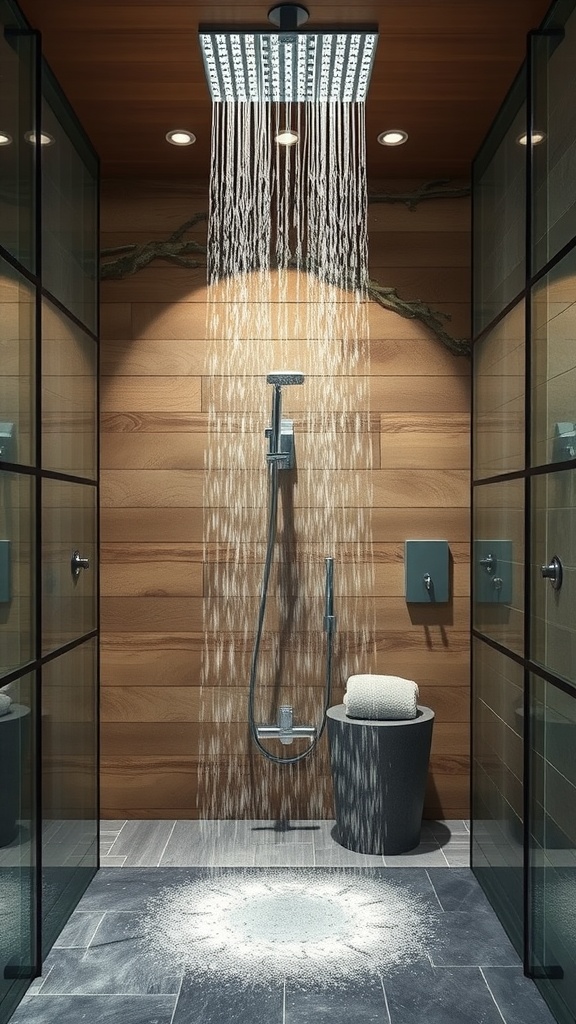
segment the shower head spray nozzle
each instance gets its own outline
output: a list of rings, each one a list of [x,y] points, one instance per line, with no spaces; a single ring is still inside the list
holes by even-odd
[[[308,17],[307,9],[297,4],[280,4],[269,11],[269,18],[278,28],[273,31],[201,28],[199,36],[209,88],[213,102],[363,102],[366,97],[378,37],[377,30],[372,27],[320,28],[315,31],[302,31],[300,27]]]
[[[305,377],[303,373],[298,371],[273,371],[267,374],[267,383],[279,386],[283,386],[303,384]]]

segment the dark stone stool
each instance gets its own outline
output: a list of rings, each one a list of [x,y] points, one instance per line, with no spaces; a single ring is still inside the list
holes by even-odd
[[[355,852],[371,854],[398,854],[414,848],[419,844],[434,717],[433,710],[419,705],[416,718],[407,720],[368,720],[347,718],[344,704],[331,707],[327,713],[328,731],[338,834],[342,845]]]

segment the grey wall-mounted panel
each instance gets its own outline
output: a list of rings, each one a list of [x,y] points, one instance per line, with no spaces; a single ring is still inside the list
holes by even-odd
[[[449,550],[447,540],[406,540],[405,545],[405,591],[406,601],[410,603],[444,603],[449,601]]]

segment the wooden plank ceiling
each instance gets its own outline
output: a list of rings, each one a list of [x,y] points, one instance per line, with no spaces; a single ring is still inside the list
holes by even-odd
[[[104,177],[190,177],[205,180],[209,172],[211,107],[197,37],[199,23],[266,27],[268,5],[179,0],[31,0],[19,0],[32,25],[43,33],[43,51],[100,155]],[[408,177],[467,177],[472,159],[522,61],[527,31],[539,26],[549,0],[383,0],[353,4],[346,0],[310,0],[308,29],[325,24],[341,26],[370,23],[379,25],[380,38],[367,106],[368,173],[371,179]],[[376,134],[387,128],[401,128],[409,132],[409,141],[398,149],[379,146]],[[179,149],[164,141],[167,130],[185,127],[197,135],[196,145]]]

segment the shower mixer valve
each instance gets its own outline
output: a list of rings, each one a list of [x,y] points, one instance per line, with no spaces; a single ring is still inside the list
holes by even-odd
[[[294,469],[295,461],[294,430],[292,420],[281,420],[281,426],[279,442],[279,450],[272,450],[273,429],[269,426],[265,431],[265,436],[270,442],[271,449],[265,458],[269,464],[276,463],[279,469]]]
[[[293,723],[293,709],[291,705],[281,705],[278,710],[277,725],[263,725],[257,726],[257,734],[260,739],[279,739],[282,744],[289,745],[296,739],[306,738],[311,741],[315,738],[317,730],[315,726],[305,726],[307,725],[295,726]]]

